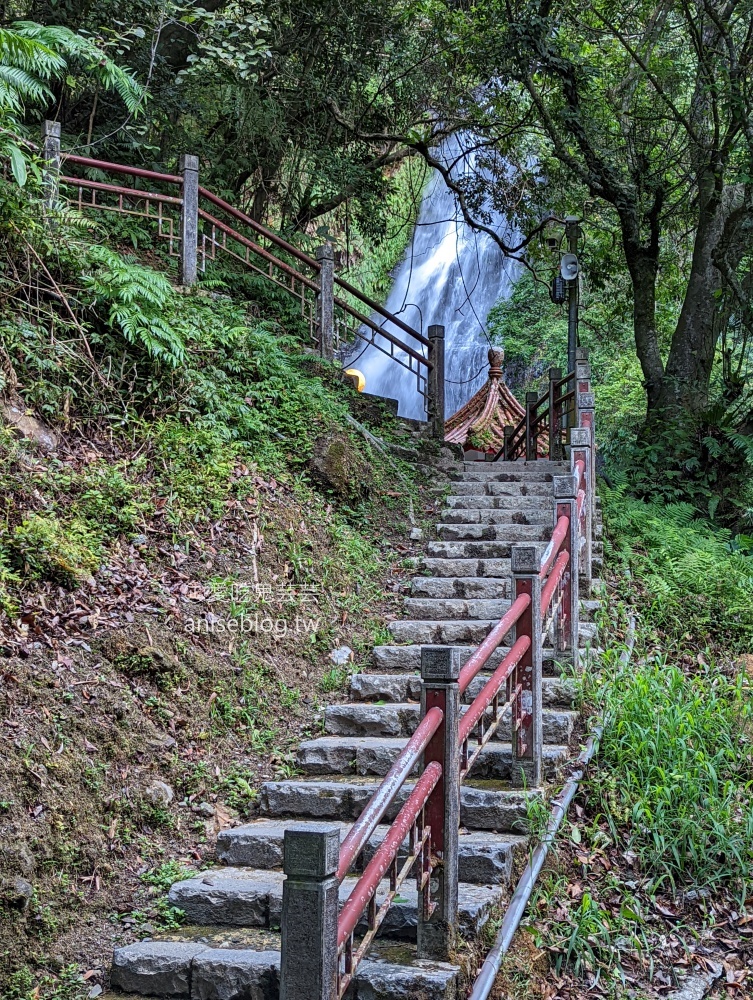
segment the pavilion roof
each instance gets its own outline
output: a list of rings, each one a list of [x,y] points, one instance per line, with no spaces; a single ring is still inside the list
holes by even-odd
[[[488,380],[471,399],[445,422],[445,438],[447,442],[465,445],[469,438],[482,442],[486,451],[499,450],[504,442],[504,425],[517,425],[525,414],[525,410],[512,393],[502,378],[502,367],[505,353],[500,349],[490,348],[488,355],[490,365]]]

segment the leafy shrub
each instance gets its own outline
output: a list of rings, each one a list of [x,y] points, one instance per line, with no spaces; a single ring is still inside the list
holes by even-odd
[[[138,264],[133,256],[122,257],[104,245],[88,247],[88,259],[95,269],[83,278],[83,286],[90,293],[90,308],[107,307],[106,320],[111,329],[121,332],[129,343],[143,347],[149,355],[175,367],[185,359],[186,345],[181,331],[165,317],[170,314],[175,292],[167,277],[156,271]]]

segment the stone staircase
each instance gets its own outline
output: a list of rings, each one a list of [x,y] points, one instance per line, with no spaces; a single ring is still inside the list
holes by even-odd
[[[404,606],[406,618],[390,623],[393,643],[373,649],[373,671],[351,677],[350,702],[326,708],[323,736],[302,743],[297,757],[302,777],[264,783],[260,792],[261,819],[220,833],[217,844],[218,867],[172,885],[168,902],[186,912],[187,925],[179,933],[115,949],[111,978],[113,989],[154,997],[187,997],[198,1000],[276,1000],[279,988],[279,927],[282,898],[282,845],[286,826],[334,821],[344,837],[419,721],[421,644],[449,644],[460,647],[465,660],[510,605],[510,553],[513,542],[549,540],[553,522],[552,477],[568,472],[566,464],[540,461],[532,463],[456,464],[449,472],[451,484],[436,539],[428,542]],[[459,920],[463,938],[472,942],[506,899],[515,856],[525,850],[528,802],[546,790],[511,788],[510,725],[503,725],[484,750],[461,788]],[[409,998],[455,1000],[458,988],[459,966],[416,959],[417,893],[408,881],[391,907],[368,959],[361,966],[348,996],[358,1000]],[[551,779],[567,758],[577,719],[571,682],[562,677],[552,648],[545,643],[543,700],[546,773]],[[598,602],[582,601],[581,647],[593,641],[595,628],[588,618]],[[362,862],[367,862],[388,829],[380,825],[372,837]],[[488,677],[488,671],[476,678],[463,699],[467,706]],[[412,788],[407,782],[385,819],[393,818]],[[355,876],[344,880],[339,895],[343,902],[355,883]],[[508,650],[500,648],[487,666],[493,670]],[[596,539],[596,573],[601,559]]]

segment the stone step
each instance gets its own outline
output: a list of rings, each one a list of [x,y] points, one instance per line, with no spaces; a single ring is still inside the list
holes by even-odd
[[[421,676],[415,673],[393,674],[353,674],[350,679],[350,696],[357,701],[403,702],[420,700],[421,686]],[[545,707],[572,707],[577,687],[573,680],[556,677],[544,676],[542,680],[542,699]],[[474,678],[463,697],[466,702],[472,701],[488,679],[490,674],[483,672]]]
[[[561,460],[537,459],[529,461],[525,459],[518,459],[513,461],[505,462],[501,461],[495,462],[463,461],[461,470],[494,474],[501,472],[512,475],[525,476],[535,472],[547,471],[559,474],[569,471],[569,464],[567,460]]]
[[[549,500],[543,500],[536,506],[532,506],[532,502],[519,501],[514,507],[504,509],[482,508],[448,508],[443,510],[440,515],[441,523],[446,524],[497,524],[501,525],[518,524],[552,524],[554,503]]]
[[[408,597],[403,602],[404,613],[414,620],[429,620],[433,621],[448,620],[483,619],[500,619],[510,607],[510,600],[418,597]]]
[[[279,1000],[280,950],[256,950],[252,948],[212,947],[211,942],[154,940],[145,941],[115,949],[111,973],[111,983],[114,988],[127,993],[153,997],[172,997],[176,1000]],[[451,964],[419,960],[407,953],[404,965],[386,961],[364,961],[358,968],[353,986],[348,990],[345,1000],[436,1000],[456,1000],[459,968]],[[401,958],[408,949],[402,947]]]
[[[354,737],[350,736],[328,736],[302,742],[297,753],[297,765],[303,773],[310,776],[319,775],[337,775],[384,776],[406,744],[407,738]],[[470,778],[483,778],[510,780],[512,776],[512,749],[509,743],[492,740],[482,750],[470,773]],[[545,771],[547,779],[555,778],[558,769],[567,761],[569,752],[567,745],[556,745],[546,744],[544,749]]]
[[[501,541],[509,543],[525,541],[547,541],[551,536],[553,527],[549,516],[546,523],[513,523],[501,524],[469,523],[438,524],[436,530],[438,538],[447,541]]]
[[[168,894],[169,904],[183,910],[188,922],[203,925],[277,928],[280,924],[284,875],[281,871],[240,867],[227,867],[209,870],[174,884]],[[463,935],[472,938],[481,931],[501,897],[499,888],[458,883],[458,919]],[[406,880],[388,910],[378,933],[384,937],[415,939],[417,920],[417,892],[414,880]],[[357,881],[357,875],[344,878],[339,888],[340,906],[345,903]],[[381,905],[389,891],[389,878],[381,882],[376,894],[377,906]],[[366,930],[365,915],[360,930]]]
[[[260,810],[262,815],[269,817],[297,817],[331,821],[354,821],[361,813],[381,780],[380,778],[347,778],[326,781],[302,778],[263,782],[260,794]],[[461,824],[469,829],[525,834],[527,830],[527,802],[534,796],[540,796],[540,791],[535,789],[522,790],[512,789],[504,782],[472,779],[463,784],[461,794]],[[386,822],[390,822],[404,803],[413,786],[411,782],[405,782],[385,815]]]
[[[475,540],[461,541],[440,540],[427,542],[427,557],[433,558],[465,560],[470,559],[510,559],[512,541],[488,540]]]
[[[411,596],[437,599],[490,600],[500,600],[509,599],[510,587],[510,580],[475,576],[467,577],[415,577],[411,584]]]
[[[467,559],[447,558],[421,558],[416,561],[416,569],[434,577],[452,577],[498,579],[503,579],[509,582],[511,574],[511,565],[509,556],[504,558],[490,559],[471,558]]]
[[[329,736],[384,737],[407,737],[413,733],[421,718],[420,706],[417,702],[390,703],[382,705],[361,702],[330,705],[325,709],[324,724],[325,734]],[[570,710],[548,708],[543,710],[543,738],[545,743],[562,745],[569,742],[578,714]],[[510,741],[510,709],[504,715],[494,739],[505,742]],[[468,705],[461,705],[461,715],[467,710]]]
[[[420,671],[421,663],[421,644],[410,645],[385,645],[374,647],[371,655],[376,670],[380,672],[404,673],[414,673]],[[559,662],[568,658],[556,653],[551,647],[545,646],[542,652],[543,669],[546,673],[558,675],[560,671],[558,667]],[[509,651],[509,647],[501,646],[492,654],[487,664],[487,670],[495,669]],[[479,645],[457,642],[451,644],[460,647],[461,664],[465,663]]]
[[[538,481],[522,483],[518,482],[490,481],[474,479],[466,481],[458,481],[450,483],[451,497],[477,497],[481,496],[498,497],[521,497],[530,496],[553,497],[553,485],[551,481]]]
[[[552,511],[554,498],[551,484],[532,484],[531,487],[521,487],[527,492],[510,494],[490,495],[480,493],[468,495],[450,495],[445,498],[445,506],[447,510],[494,510],[503,511],[532,510],[539,509]]]
[[[434,621],[426,620],[400,620],[388,623],[388,628],[397,643],[409,645],[479,645],[500,619],[496,618],[488,620],[477,619]],[[591,643],[595,637],[596,625],[585,621],[580,623],[579,636],[581,648]]]
[[[448,471],[448,478],[452,481],[487,481],[510,482],[524,484],[535,482],[551,482],[554,475],[565,475],[569,471],[567,463],[552,463],[540,461],[526,465],[518,465],[514,468],[512,463],[467,463],[461,471],[452,470]]]
[[[308,824],[304,820],[258,820],[248,824],[220,832],[217,843],[217,858],[225,864],[232,866],[246,866],[259,869],[281,868],[283,861],[283,840],[286,827],[293,826],[300,828]],[[514,852],[526,848],[527,837],[513,834],[471,833],[462,830],[459,837],[459,881],[467,883],[485,885],[507,884],[511,875]],[[385,824],[377,827],[356,866],[359,872],[369,861],[389,830],[389,826]],[[350,824],[340,822],[341,841],[350,829]],[[407,855],[407,838],[399,856],[401,860]]]

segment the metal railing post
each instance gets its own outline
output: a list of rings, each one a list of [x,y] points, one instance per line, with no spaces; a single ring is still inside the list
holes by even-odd
[[[523,636],[530,638],[530,646],[522,657],[512,680],[521,687],[512,704],[512,784],[517,787],[535,787],[541,783],[543,768],[542,666],[541,581],[542,551],[540,545],[514,544],[511,551],[511,561],[513,585],[513,600],[525,594],[531,597],[530,604],[520,617],[515,630],[516,640]]]
[[[61,152],[61,126],[59,122],[48,120],[44,120],[42,127],[42,154],[44,163],[43,172],[43,180],[44,202],[48,209],[53,208],[58,199]]]
[[[428,337],[430,344],[428,351],[428,359],[431,366],[428,377],[427,417],[432,426],[432,437],[444,441],[445,408],[445,328],[441,325],[430,325],[428,329]]]
[[[553,483],[556,503],[554,523],[563,515],[570,518],[569,530],[561,551],[569,551],[569,562],[562,579],[562,591],[561,606],[555,617],[555,651],[570,652],[574,664],[578,664],[579,602],[579,529],[577,513],[577,477],[574,472],[564,476],[554,476]]]
[[[281,951],[280,1000],[337,1000],[337,937],[339,881],[336,876],[340,849],[340,831],[338,826],[329,824],[313,824],[305,828],[292,827],[285,830],[283,846],[283,869],[286,876],[283,886],[281,929]]]
[[[535,392],[527,392],[525,399],[525,455],[526,461],[536,460],[537,456],[536,442],[533,427],[535,406],[539,395]]]
[[[560,422],[557,407],[557,388],[556,384],[562,377],[561,369],[552,367],[549,371],[549,459],[555,461],[560,460],[561,454]]]
[[[593,461],[590,430],[586,427],[576,427],[571,432],[571,468],[582,459],[585,469],[585,482],[584,531],[583,540],[580,546],[579,579],[585,596],[589,596],[591,592],[592,580],[592,557],[594,490]]]
[[[443,721],[424,751],[424,767],[434,760],[442,765],[442,776],[427,803],[425,817],[431,829],[430,854],[439,861],[431,876],[431,898],[437,903],[434,912],[427,917],[428,899],[419,902],[417,953],[419,958],[447,961],[455,949],[458,920],[458,840],[460,820],[460,765],[458,735],[460,717],[458,680],[461,665],[459,647],[423,646],[421,650],[421,666],[422,684],[421,709],[422,716],[432,707],[439,707],[444,714]]]
[[[320,355],[327,360],[332,360],[334,356],[334,253],[332,244],[327,243],[315,249],[315,258],[320,263],[319,280],[320,289],[316,299],[317,307],[317,324],[319,343],[318,343]]]
[[[199,160],[197,156],[189,154],[181,154],[179,162],[179,170],[183,178],[180,228],[181,242],[180,273],[179,278],[181,285],[190,286],[196,283],[198,276],[197,260],[198,238],[199,176]]]

